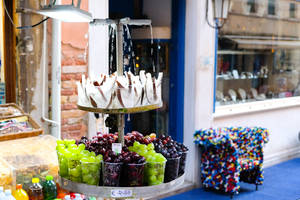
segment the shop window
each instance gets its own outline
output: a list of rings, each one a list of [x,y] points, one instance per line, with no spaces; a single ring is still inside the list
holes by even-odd
[[[295,97],[300,96],[300,33],[293,31],[300,28],[300,23],[296,21],[288,21],[283,18],[271,18],[267,16],[257,17],[259,16],[248,15],[242,18],[237,14],[230,12],[228,20],[223,28],[219,32],[219,38],[218,55],[216,77],[216,106],[238,104],[283,98]],[[284,12],[284,8],[278,7],[278,12]],[[235,0],[234,3],[243,0]]]
[[[247,3],[249,11],[249,13],[256,13],[256,0],[248,0]]]
[[[268,0],[268,14],[271,15],[275,15],[276,14],[275,11],[276,7],[275,6],[275,0]]]
[[[295,3],[290,3],[289,12],[289,17],[292,18],[296,18],[296,7]]]

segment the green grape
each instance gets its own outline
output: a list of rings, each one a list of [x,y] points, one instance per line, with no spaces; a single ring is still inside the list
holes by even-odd
[[[139,149],[142,151],[148,151],[147,146],[145,145],[140,145]]]
[[[148,174],[151,175],[152,175],[156,174],[156,170],[153,168],[149,168],[148,170]]]
[[[90,152],[90,156],[92,157],[96,157],[96,156],[95,152]]]
[[[147,150],[140,150],[138,154],[142,156],[146,156],[147,154]]]
[[[64,145],[64,141],[60,140],[58,140],[56,141],[57,145],[61,145],[60,144]]]
[[[77,145],[75,144],[69,144],[68,147],[68,149],[77,149]]]
[[[164,169],[163,164],[158,170],[158,174],[163,175],[165,170]]]
[[[139,147],[141,144],[137,141],[136,140],[133,144],[134,147]]]
[[[83,155],[82,157],[87,157],[91,154],[90,153],[88,150],[84,150],[79,153]]]
[[[82,174],[89,174],[89,170],[87,166],[82,166]]]
[[[164,180],[164,174],[161,174],[157,177],[158,181],[163,182]]]
[[[148,154],[153,155],[157,154],[156,153],[154,150],[150,150],[149,149]]]
[[[76,160],[69,160],[69,165],[68,163],[69,167],[69,168],[73,169],[74,168],[78,165],[77,164]]]
[[[69,150],[66,149],[63,153],[66,158],[69,159],[71,158],[72,154]]]
[[[154,145],[155,144],[151,143],[147,145],[147,149],[150,150],[154,150]]]
[[[69,174],[74,177],[80,177],[81,176],[81,172],[80,168],[79,168],[75,167],[77,168],[71,169],[69,170]]]
[[[86,150],[85,149],[85,145],[83,144],[79,144],[78,147],[80,151]]]
[[[92,163],[96,162],[96,156],[90,156],[89,158],[89,162]]]
[[[155,157],[157,162],[165,162],[166,160],[166,159],[162,154],[158,153],[157,153],[156,157]]]
[[[95,178],[90,174],[88,174],[83,176],[82,175],[83,181],[84,182],[88,182],[93,179]]]
[[[148,155],[146,159],[148,162],[155,162],[155,157]]]
[[[65,146],[64,144],[59,144],[56,146],[56,150],[61,151],[67,148]]]
[[[65,140],[63,141],[66,147],[68,148],[70,144],[71,145],[76,143],[76,141],[74,140]]]
[[[99,164],[90,164],[89,168],[90,166],[90,171],[95,173],[95,172],[99,171]]]
[[[162,183],[162,182],[158,180],[154,182],[153,181],[152,185],[158,185]]]
[[[156,181],[156,177],[157,176],[153,175],[149,177],[149,181],[151,182],[155,182]]]
[[[134,146],[130,146],[129,148],[128,146],[128,150],[132,152],[136,152],[136,148],[135,150]]]
[[[85,156],[81,158],[81,162],[88,162],[89,161],[89,157]]]
[[[96,155],[96,161],[100,163],[103,159],[103,157],[100,153],[97,157]]]

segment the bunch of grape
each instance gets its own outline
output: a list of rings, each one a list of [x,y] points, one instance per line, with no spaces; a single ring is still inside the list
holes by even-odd
[[[85,175],[90,174],[97,173],[100,169],[100,163],[102,160],[102,155],[96,156],[94,152],[90,152],[85,149],[85,144],[80,144],[76,145],[74,140],[57,140],[57,146],[56,148],[59,161],[59,165],[60,169],[59,172],[61,176],[77,182],[82,182],[95,185],[99,184],[99,180],[100,174],[95,175],[93,179],[89,177],[84,176],[81,172],[86,172]],[[95,164],[98,167],[95,170]]]
[[[146,162],[146,161],[145,157],[141,156],[135,152],[124,152],[123,150],[122,155],[124,159],[123,162],[126,164],[142,164]]]
[[[127,133],[125,137],[124,136],[125,141],[125,145],[128,146],[126,147],[133,146],[133,143],[136,141],[142,144],[147,144],[145,145],[152,143],[153,141],[156,137],[157,136],[153,133],[147,136],[144,136],[140,133],[136,131],[132,131],[131,133]]]
[[[158,152],[162,154],[167,158],[176,158],[181,156],[182,152],[184,152],[188,151],[188,148],[184,145],[175,141],[170,137],[172,136],[162,136],[158,138],[156,138],[153,142],[156,152]]]
[[[59,166],[59,172],[60,176],[65,178],[69,178],[69,171],[68,158],[70,158],[72,153],[71,152],[68,147],[72,147],[74,144],[77,148],[77,145],[75,145],[75,140],[67,140],[63,141],[61,140],[57,140],[57,144],[56,149],[58,158]]]
[[[155,151],[162,153],[167,159],[166,169],[165,178],[165,182],[168,182],[173,180],[177,178],[178,176],[183,174],[185,170],[186,159],[187,151],[188,153],[188,148],[183,144],[177,142],[172,139],[171,136],[162,136],[154,140]]]
[[[82,182],[91,185],[99,185],[100,180],[100,176],[101,162],[103,161],[103,157],[100,153],[97,157],[94,152],[90,152],[86,150],[85,150],[81,152],[82,156],[81,160],[82,178]]]
[[[135,141],[133,145],[133,146],[127,148],[131,151],[135,152],[140,155],[144,157],[145,157],[146,161],[147,161],[144,178],[145,178],[145,182],[149,185],[157,185],[163,183],[164,179],[164,175],[166,159],[162,154],[158,153],[155,152],[153,143],[151,143],[147,145],[143,144],[138,143],[140,142]]]
[[[99,133],[95,136],[90,140],[89,140],[85,137],[83,137],[76,143],[81,144],[85,144],[87,149],[88,150],[94,152],[95,152],[96,155],[102,154],[103,155],[112,148],[112,143],[116,143],[118,140],[118,136],[115,134],[103,134]]]

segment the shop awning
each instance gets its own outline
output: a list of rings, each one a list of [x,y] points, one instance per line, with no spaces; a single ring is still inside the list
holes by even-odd
[[[300,50],[300,40],[295,38],[274,37],[258,36],[236,36],[226,35],[228,36],[223,36],[223,38],[227,38],[238,44],[238,48],[243,49],[294,49],[299,48]]]

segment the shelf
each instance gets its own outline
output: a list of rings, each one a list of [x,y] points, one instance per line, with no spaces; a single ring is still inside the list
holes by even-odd
[[[176,179],[168,183],[163,183],[159,185],[152,186],[132,187],[114,187],[96,186],[73,182],[64,178],[60,177],[59,178],[59,183],[62,188],[66,190],[83,194],[90,196],[100,197],[105,198],[115,198],[117,197],[113,194],[119,191],[122,191],[124,195],[122,198],[148,198],[170,192],[172,191],[184,183],[184,179],[185,175],[183,173],[183,175]]]
[[[122,114],[139,113],[144,112],[157,109],[161,107],[161,105],[157,104],[153,104],[155,105],[150,105],[137,107],[127,108],[111,109],[97,108],[91,107],[87,107],[79,105],[77,105],[78,109],[85,111],[97,113],[114,114]]]
[[[240,78],[234,79],[236,78],[225,79],[222,77],[217,77],[217,80],[228,81],[237,80],[235,81],[242,80],[251,80],[262,79],[266,79],[269,77],[261,77],[247,78]]]

